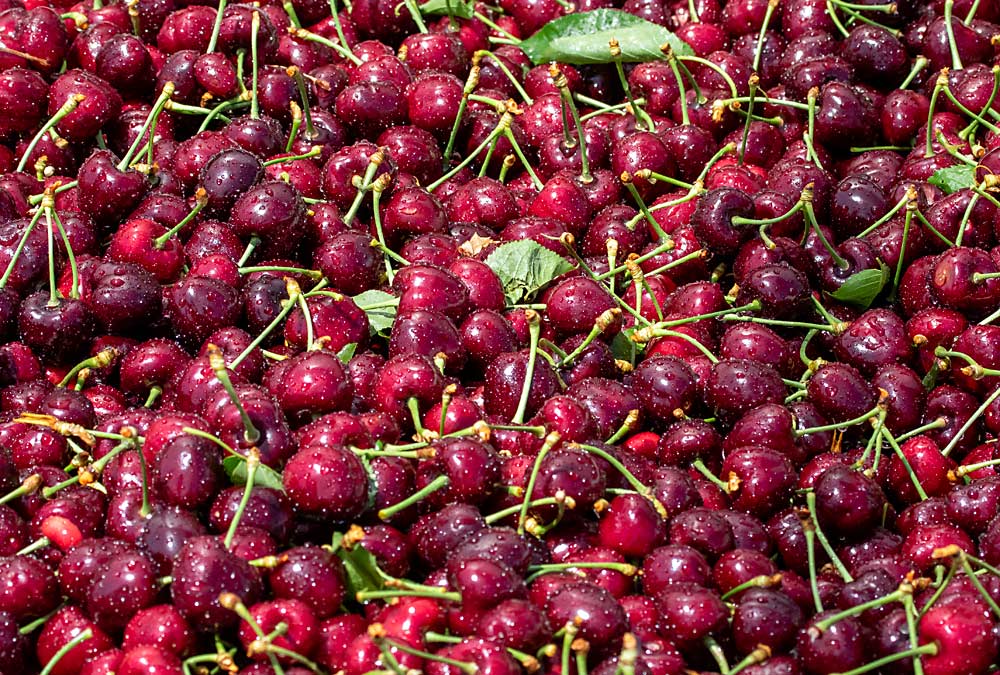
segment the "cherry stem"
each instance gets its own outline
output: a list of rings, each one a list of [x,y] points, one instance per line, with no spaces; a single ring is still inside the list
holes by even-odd
[[[394,271],[391,262],[392,256],[385,253],[390,251],[385,240],[382,224],[380,206],[381,196],[383,192],[388,186],[392,177],[388,174],[384,174],[372,183],[373,219],[379,248],[383,254],[383,258],[386,271],[387,280],[391,284],[394,278]]]
[[[417,649],[392,639],[383,636],[374,638],[375,643],[383,642],[389,645],[393,648],[401,652],[422,658],[428,661],[437,662],[456,668],[465,675],[476,675],[479,671],[478,667],[473,663],[465,662]]]
[[[806,542],[807,557],[810,586],[815,608],[817,613],[822,613],[824,610],[818,585],[815,546],[815,532],[813,520],[804,517],[801,521]]]
[[[677,54],[675,57],[679,63],[680,67],[684,69],[693,84],[694,79],[684,62],[692,62],[708,68],[714,71],[726,82],[732,97],[735,98],[739,96],[738,89],[731,76],[722,68],[717,64],[702,57],[691,55],[683,55]],[[706,100],[699,93],[698,100]]]
[[[232,611],[244,621],[248,624],[257,636],[257,639],[267,644],[269,641],[267,636],[259,624],[242,601],[236,594],[228,592],[222,592],[219,597],[219,604],[223,607]],[[283,675],[284,671],[275,655],[269,653],[268,656],[272,666],[278,675]]]
[[[624,71],[622,60],[622,54],[619,42],[616,38],[609,39],[609,49],[620,82],[627,99],[628,105],[628,109],[637,121],[645,125],[647,130],[651,131],[655,129],[655,125],[653,121],[634,97],[629,83]]]
[[[947,98],[963,113],[974,120],[971,124],[980,124],[995,134],[1000,132],[1000,127],[990,122],[982,116],[987,113],[976,113],[968,108],[954,96],[946,79],[943,90]],[[990,100],[986,109],[989,110],[992,103]],[[996,87],[995,86],[991,97],[995,95]],[[964,138],[959,132],[959,136]]]
[[[638,567],[627,563],[603,562],[576,562],[574,563],[556,563],[531,566],[529,569],[530,575],[525,579],[525,583],[529,584],[540,576],[553,573],[578,569],[612,570],[631,577],[638,573]]]
[[[296,306],[301,295],[298,284],[292,279],[286,277],[286,286],[289,296],[287,300],[283,301],[281,310],[262,332],[229,364],[229,369],[235,369],[284,321],[287,316]],[[324,286],[327,280],[322,280],[318,287]]]
[[[152,147],[156,122],[159,116],[175,91],[175,86],[173,82],[166,82],[164,86],[132,144],[117,165],[118,171],[125,171],[130,165],[142,145],[142,141],[148,132],[147,144]]]
[[[747,320],[756,319],[756,317],[738,316],[739,312],[747,311],[751,312],[760,310],[761,304],[758,299],[744,305],[686,317],[658,322],[654,324],[648,329],[642,329],[633,334],[632,340],[636,342],[648,342],[652,337],[656,337],[656,331],[666,328],[671,328],[708,319],[719,317],[723,320]]]
[[[535,484],[544,459],[549,452],[560,443],[561,438],[558,432],[551,432],[546,436],[545,440],[536,457],[524,491],[524,499],[521,504],[519,513],[517,530],[519,534],[525,533],[525,524],[528,519],[528,512],[532,502],[531,497],[534,491]]]
[[[913,657],[914,658],[926,655],[930,656],[938,653],[939,649],[936,643],[930,643],[891,654],[875,660],[857,668],[841,673],[833,673],[830,675],[862,675],[879,669],[889,664],[905,659]]]
[[[770,225],[782,222],[803,210],[806,202],[800,198],[796,204],[783,214],[769,218],[759,219],[740,216],[732,216],[730,220],[732,224],[741,225],[755,225],[761,227],[763,236],[763,228]]]
[[[216,378],[224,388],[240,416],[244,429],[244,439],[247,443],[256,444],[261,438],[261,434],[255,426],[245,408],[241,402],[230,377],[224,357],[220,349],[214,345],[208,345],[208,357],[210,365]]]
[[[90,628],[86,628],[70,640],[59,649],[47,663],[39,675],[50,675],[55,668],[66,655],[75,648],[84,642],[93,638],[93,630]]]
[[[257,120],[259,117],[258,81],[259,75],[258,42],[258,38],[260,27],[260,17],[259,10],[254,9],[252,13],[251,22],[251,45],[252,77],[251,100],[251,118]]]
[[[747,590],[755,588],[772,588],[781,582],[782,575],[779,573],[772,575],[760,575],[752,578],[732,588],[720,597],[724,601]]]
[[[683,77],[678,66],[677,58],[672,48],[669,43],[665,43],[661,48],[678,86],[679,96],[678,102],[680,107],[682,122],[682,126],[690,126],[690,120]]]
[[[874,417],[884,409],[880,404],[868,412],[856,418],[842,422],[795,430],[793,433],[798,438],[811,434],[837,430],[847,428],[864,422]]]
[[[110,365],[119,354],[117,349],[109,347],[102,350],[97,354],[78,363],[69,371],[59,383],[56,387],[66,387],[76,376],[82,369],[90,369],[103,368]]]
[[[826,237],[817,221],[810,198],[804,205],[804,211],[808,225],[812,228],[820,242],[830,255],[834,262],[840,269],[845,270],[850,267],[850,263],[837,252]]]
[[[550,67],[550,75],[554,83],[559,90],[562,99],[564,111],[568,110],[573,120],[576,129],[577,141],[579,145],[581,158],[581,168],[580,181],[588,185],[593,180],[590,169],[586,138],[579,112],[574,102],[566,77],[554,62]],[[566,147],[571,147],[568,142]]]
[[[231,521],[224,540],[224,545],[226,549],[230,549],[234,538],[241,520],[249,502],[254,485],[257,471],[261,463],[260,454],[256,448],[250,448],[247,452],[245,457],[246,467],[246,481],[243,494],[237,509]]]
[[[729,484],[718,477],[705,465],[703,461],[699,458],[694,460],[691,464],[691,467],[697,471],[710,482],[727,494],[731,491]]]
[[[24,496],[33,494],[42,486],[42,477],[38,474],[31,474],[23,480],[19,486],[1,497],[0,498],[0,504],[4,504]]]
[[[220,439],[212,434],[202,430],[191,427],[183,427],[182,432],[207,440],[216,444],[229,456],[233,456],[243,458],[244,456]]]
[[[58,290],[55,271],[54,228],[51,216],[53,210],[49,204],[50,199],[45,200],[40,208],[44,211],[46,223],[46,228],[48,251],[48,261],[49,283],[50,298],[48,303],[48,307],[55,307],[59,305],[61,295]]]
[[[921,500],[924,501],[928,499],[928,495],[922,486],[919,479],[916,475],[908,459],[902,451],[894,437],[888,429],[884,428],[881,431],[883,437],[893,449],[897,456],[903,464],[911,481]]]
[[[299,28],[289,27],[289,33],[298,38],[307,41],[323,45],[331,49],[344,58],[351,61],[355,66],[361,65],[361,61],[350,49],[346,48],[340,44],[316,33],[310,31],[304,28]],[[338,28],[341,29],[338,21]]]
[[[963,65],[960,57],[952,23],[953,19],[952,15],[954,4],[954,0],[945,0],[943,16],[944,20],[949,49],[951,54],[952,66],[953,70],[958,71],[963,69]]]
[[[609,438],[605,440],[605,444],[612,445],[618,442],[634,429],[639,420],[639,410],[633,409],[628,412],[622,424]]]
[[[560,367],[565,367],[570,364],[586,350],[594,340],[600,337],[608,328],[621,314],[621,310],[616,308],[612,308],[599,315],[594,325],[588,335],[580,345],[570,353],[560,359]]]
[[[567,508],[575,508],[575,503],[572,498],[561,492],[553,497],[544,497],[537,499],[528,501],[529,509],[538,507],[555,505]],[[484,519],[487,524],[492,524],[511,516],[517,515],[522,510],[522,504],[519,503],[488,515]]]
[[[808,155],[819,169],[824,169],[815,149],[814,143],[815,133],[815,118],[816,102],[819,92],[818,87],[812,87],[807,94],[807,131],[803,135],[803,140],[806,145]]]
[[[723,647],[710,635],[706,635],[703,639],[704,645],[718,667],[720,675],[730,675],[731,669],[728,663]]]
[[[650,497],[651,493],[649,487],[644,484],[618,459],[605,450],[596,446],[585,444],[575,443],[571,446],[581,449],[606,461],[617,471],[636,492],[646,497]],[[664,508],[660,504],[658,510]],[[658,505],[658,502],[654,501],[654,505]]]
[[[81,94],[73,94],[67,100],[56,112],[54,115],[45,122],[29,143],[21,157],[15,169],[15,172],[23,172],[27,163],[29,158],[32,153],[45,134],[49,132],[52,128],[68,115],[73,112],[86,97]]]
[[[480,76],[481,68],[477,63],[471,68],[463,89],[462,97],[459,103],[459,107],[443,155],[444,168],[447,169],[450,162],[468,104],[469,96],[473,94],[478,85]]]
[[[621,174],[619,178],[636,203],[641,214],[645,218],[656,234],[659,240],[664,241],[671,241],[669,235],[664,231],[647,206],[634,184],[634,176],[630,173],[626,171]]]
[[[916,195],[915,190],[912,194],[908,191],[889,211],[856,236],[858,238],[863,238],[870,234],[894,217],[899,211],[907,206],[911,201],[916,200]]]
[[[55,208],[50,209],[52,221],[55,223],[67,253],[67,258],[71,274],[71,287],[69,297],[73,299],[79,299],[80,295],[79,272],[76,258],[69,237]]]
[[[818,520],[816,506],[816,497],[815,492],[810,491],[806,493],[806,502],[815,533],[817,539],[831,560],[834,567],[845,582],[849,583],[853,581],[853,578],[837,555],[832,546],[820,527]]]
[[[976,410],[965,422],[959,429],[946,446],[942,449],[941,454],[946,457],[953,451],[956,446],[968,431],[985,412],[1000,396],[1000,387],[996,387],[993,391],[982,403]]]
[[[379,510],[377,515],[383,521],[391,518],[399,512],[419,502],[429,495],[448,486],[450,481],[447,475],[440,475],[435,478],[425,486],[405,499],[395,504]]]
[[[835,624],[845,619],[857,616],[871,609],[875,609],[894,602],[902,602],[904,597],[913,593],[913,587],[909,584],[904,582],[897,590],[875,599],[855,605],[849,608],[831,615],[815,623],[814,627],[821,632],[826,632]]]
[[[43,536],[19,550],[14,554],[17,556],[28,555],[34,552],[50,546],[51,542],[48,537]]]
[[[203,188],[199,187],[196,191],[195,196],[195,204],[189,213],[173,227],[168,230],[153,241],[154,246],[157,250],[161,250],[171,238],[187,225],[191,223],[205,206],[208,200],[207,192]]]
[[[366,192],[370,190],[374,179],[378,169],[384,161],[384,153],[380,150],[376,150],[369,158],[369,162],[364,175],[360,177],[356,176],[352,183],[356,187],[357,191],[352,203],[343,218],[344,223],[349,225],[353,222],[365,196]]]
[[[216,49],[221,29],[221,25],[226,8],[228,4],[228,0],[219,0],[217,8],[217,12],[215,21],[213,25],[213,29],[208,46],[207,45],[205,54],[212,54]]]
[[[529,336],[529,348],[528,361],[517,408],[511,422],[515,424],[523,424],[532,387],[538,351],[538,344],[541,331],[541,318],[535,310],[526,310],[525,317],[528,324]]]
[[[744,162],[744,157],[748,141],[751,124],[753,120],[753,109],[759,82],[759,78],[755,72],[749,77],[749,99],[746,118],[744,125],[743,132],[739,149],[737,163],[741,166]],[[761,30],[761,39],[763,36],[766,25],[766,21],[773,12],[772,2],[769,2],[764,25]],[[759,58],[759,54],[754,58]]]

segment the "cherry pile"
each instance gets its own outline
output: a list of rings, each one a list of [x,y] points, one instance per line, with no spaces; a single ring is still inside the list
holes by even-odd
[[[862,675],[981,675],[1000,672],[1000,315],[1000,1],[974,0],[500,0],[498,7],[471,0],[293,0],[256,4],[208,0],[0,0],[0,675],[307,675]]]

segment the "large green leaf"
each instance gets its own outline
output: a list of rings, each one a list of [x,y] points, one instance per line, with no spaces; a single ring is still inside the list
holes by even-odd
[[[386,292],[377,290],[368,290],[352,298],[359,308],[366,312],[370,326],[370,330],[372,334],[388,335],[397,314],[398,298]]]
[[[223,459],[223,468],[233,485],[245,485],[247,480],[247,467],[245,457],[230,455]],[[282,475],[268,466],[260,464],[255,472],[254,481],[255,486],[267,487],[281,491],[283,490]]]
[[[349,593],[352,598],[360,591],[381,590],[384,586],[384,579],[379,570],[377,562],[373,555],[358,542],[348,548],[343,545],[344,534],[335,533],[332,544],[333,551],[341,560],[345,573]]]
[[[574,268],[566,259],[532,240],[527,239],[501,245],[490,254],[486,261],[487,265],[494,270],[503,285],[508,302],[514,304],[530,298],[538,291],[558,276]]]
[[[939,187],[945,192],[950,194],[959,190],[973,187],[975,184],[975,167],[965,164],[958,164],[958,165],[938,170],[928,179],[928,182]]]
[[[665,28],[623,11],[611,9],[600,9],[587,12],[570,14],[551,21],[529,38],[522,41],[519,46],[536,65],[554,61],[572,64],[612,63],[609,41],[613,38],[618,41],[624,62],[643,62],[663,58],[661,46],[668,43],[676,54],[692,54],[690,47]]]
[[[427,16],[451,16],[466,19],[471,19],[474,15],[474,10],[473,3],[469,0],[428,0],[419,5],[419,10],[422,15]]]
[[[848,278],[843,285],[830,295],[834,299],[865,309],[869,307],[882,290],[888,281],[889,269],[884,264],[880,263],[880,269],[867,269],[859,271]]]

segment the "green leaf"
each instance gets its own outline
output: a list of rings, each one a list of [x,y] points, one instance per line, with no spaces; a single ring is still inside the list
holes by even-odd
[[[631,339],[631,335],[635,332],[635,328],[631,328],[619,333],[614,336],[610,346],[613,356],[617,359],[628,362],[634,365],[637,352],[637,344]]]
[[[461,0],[429,0],[418,6],[420,13],[425,16],[452,16],[457,18],[470,19],[474,17],[474,10],[473,3]]]
[[[335,533],[333,539],[333,550],[343,563],[350,597],[354,597],[359,591],[378,590],[384,588],[384,580],[374,556],[360,544],[355,544],[349,548],[343,546],[344,535],[340,533]]]
[[[622,52],[622,60],[626,62],[644,62],[663,58],[661,45],[668,44],[676,54],[688,55],[693,52],[688,45],[665,28],[623,11],[611,9],[600,9],[587,12],[570,14],[551,21],[533,35],[518,45],[536,65],[553,61],[572,64],[612,63],[609,41],[613,38],[617,40]]]
[[[889,268],[880,261],[880,269],[868,269],[857,272],[847,279],[841,287],[834,292],[829,294],[832,298],[864,309],[868,308],[883,289],[889,277]]]
[[[398,298],[386,292],[377,290],[368,290],[352,298],[359,308],[366,312],[369,321],[371,333],[387,336],[397,315]]]
[[[513,304],[528,299],[558,276],[573,269],[572,265],[563,257],[532,240],[527,239],[501,245],[492,252],[486,260],[486,264],[497,274],[504,288],[508,303]]]
[[[356,351],[357,347],[357,343],[349,343],[342,348],[337,354],[338,359],[345,364],[349,363]]]
[[[955,166],[949,167],[936,171],[928,180],[928,182],[939,187],[945,192],[950,194],[959,190],[973,187],[975,184],[975,167],[964,164],[960,164]]]
[[[247,480],[247,470],[245,457],[230,455],[223,459],[223,468],[233,485],[245,485]],[[255,486],[267,487],[281,491],[283,488],[282,475],[273,469],[261,463],[255,473],[254,482]]]

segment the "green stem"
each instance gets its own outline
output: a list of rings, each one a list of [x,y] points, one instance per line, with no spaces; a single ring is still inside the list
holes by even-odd
[[[56,112],[53,116],[46,121],[28,144],[15,169],[15,172],[23,172],[29,158],[40,141],[52,128],[68,115],[73,112],[86,97],[81,94],[73,94],[67,100]]]
[[[403,500],[391,506],[378,510],[378,517],[382,520],[387,520],[397,513],[419,502],[429,495],[448,486],[450,481],[447,475],[440,475],[433,480],[421,489]]]
[[[841,578],[847,583],[853,582],[853,578],[837,555],[832,546],[826,537],[819,525],[816,507],[816,496],[814,492],[810,491],[806,495],[807,504],[816,537],[827,554]]]
[[[55,668],[66,655],[75,648],[84,642],[93,638],[93,630],[90,628],[86,628],[70,640],[59,649],[48,662],[42,670],[40,675],[50,675]]]
[[[541,319],[535,310],[527,310],[525,314],[529,331],[529,348],[528,361],[521,393],[516,411],[511,421],[515,424],[523,424],[532,387],[538,349],[538,342],[541,330]]]

